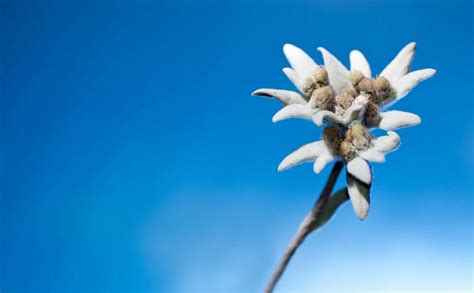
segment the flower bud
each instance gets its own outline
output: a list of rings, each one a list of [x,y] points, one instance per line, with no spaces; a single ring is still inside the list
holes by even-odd
[[[309,101],[309,105],[313,108],[315,108],[332,111],[334,108],[334,102],[335,104],[333,89],[329,86],[324,86],[313,91],[313,92]]]
[[[372,95],[375,93],[375,87],[374,82],[372,79],[364,77],[357,85],[357,87],[359,91],[367,94]]]
[[[389,89],[390,88],[390,84],[388,80],[385,77],[381,76],[374,80],[374,86],[376,91],[384,91]]]
[[[345,135],[345,141],[349,142],[354,147],[359,150],[366,149],[369,145],[372,138],[372,137],[369,131],[365,126],[360,123],[352,125],[346,132]]]
[[[374,80],[375,93],[374,102],[378,104],[385,100],[389,97],[391,90],[390,84],[388,80],[385,77],[381,76]]]
[[[347,158],[351,153],[352,152],[352,148],[349,142],[343,140],[339,146],[339,154],[343,157]]]
[[[350,72],[350,79],[351,83],[355,86],[364,78],[364,76],[361,72],[356,70],[357,71],[354,71]]]
[[[311,96],[312,92],[316,89],[316,84],[313,78],[314,77],[312,77],[305,79],[302,83],[302,87],[301,89],[302,93],[306,96]]]
[[[380,122],[381,116],[380,118],[379,107],[373,102],[369,102],[366,106],[364,115],[363,120],[365,124],[369,127],[375,127]]]
[[[334,126],[327,126],[323,131],[322,135],[323,139],[330,148],[331,150],[336,151],[338,150],[342,139],[342,133],[338,127]]]
[[[313,73],[313,77],[316,83],[322,86],[328,84],[328,74],[326,70],[326,69],[320,67],[320,68],[315,69]]]
[[[357,92],[353,89],[347,89],[343,91],[338,95],[335,98],[336,105],[340,107],[344,110],[346,110],[351,106],[354,101],[355,97],[357,94]]]

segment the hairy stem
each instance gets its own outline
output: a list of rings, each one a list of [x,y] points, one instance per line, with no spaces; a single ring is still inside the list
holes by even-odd
[[[298,231],[289,245],[280,262],[277,268],[273,274],[269,283],[265,290],[266,293],[272,292],[292,257],[297,249],[308,235],[313,231],[312,227],[322,212],[327,202],[343,166],[343,162],[337,161],[334,165],[325,185],[318,199],[312,209],[303,222]]]

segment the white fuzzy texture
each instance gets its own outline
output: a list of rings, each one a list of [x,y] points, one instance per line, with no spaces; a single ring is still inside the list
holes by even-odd
[[[319,174],[329,162],[333,161],[336,158],[328,151],[324,152],[315,160],[313,167],[313,171],[317,174]]]
[[[372,147],[365,150],[361,152],[358,152],[358,155],[362,158],[368,161],[380,163],[385,162],[385,157],[384,153]]]
[[[291,66],[299,77],[300,78],[306,78],[312,75],[315,69],[319,67],[317,63],[308,55],[301,49],[291,44],[284,44],[283,49],[284,53]]]
[[[403,76],[408,72],[413,60],[416,49],[416,42],[411,42],[403,48],[389,64],[385,68],[380,74],[380,75],[385,77],[392,85],[394,84]]]
[[[374,139],[372,141],[374,148],[375,149],[381,152],[387,153],[395,150],[399,147],[400,143],[400,137],[396,132],[392,131],[388,131],[386,136],[382,136]]]
[[[324,66],[328,74],[329,83],[333,88],[336,93],[337,94],[346,89],[352,89],[353,87],[350,78],[348,69],[334,56],[328,51],[322,47],[317,48],[321,53],[323,57],[324,62]]]
[[[258,96],[273,97],[280,101],[281,103],[285,105],[296,104],[306,104],[307,102],[300,94],[292,91],[276,89],[263,88],[257,90],[252,93],[253,96]]]
[[[381,119],[379,123],[378,127],[385,130],[393,130],[401,128],[413,126],[417,125],[421,123],[421,118],[417,115],[413,113],[406,112],[393,110],[394,111],[389,111],[381,113]]]
[[[308,78],[312,77],[313,73],[319,66],[314,60],[301,49],[291,44],[285,44],[283,47],[283,51],[292,68],[283,68],[283,71],[290,81],[297,87],[299,91],[305,94],[303,87],[304,83]]]
[[[370,187],[361,184],[351,176],[347,175],[346,177],[349,196],[355,213],[357,217],[361,220],[363,220],[367,217],[370,205]]]
[[[295,86],[300,92],[303,92],[303,88],[302,83],[299,78],[297,74],[292,68],[286,67],[287,68],[283,68],[282,70],[287,77]]]
[[[350,160],[347,164],[347,172],[356,178],[365,183],[369,185],[371,184],[372,180],[372,173],[369,165],[366,160],[363,159],[359,157],[355,157],[354,159]]]
[[[306,104],[305,105],[301,104],[292,104],[286,106],[282,109],[280,110],[273,116],[272,121],[275,123],[284,120],[292,118],[301,118],[310,120],[313,114],[316,110],[315,110],[311,108]]]
[[[392,87],[396,94],[396,99],[399,100],[405,96],[415,87],[421,82],[432,77],[437,71],[433,69],[423,69],[421,70],[417,70],[409,73],[400,78],[397,82],[394,83]]]
[[[351,72],[358,71],[359,71],[365,76],[370,78],[371,76],[371,69],[369,64],[367,60],[363,54],[359,51],[358,50],[354,50],[350,52],[350,68]]]
[[[299,164],[309,161],[313,161],[322,154],[328,152],[328,149],[323,141],[318,141],[304,145],[288,155],[281,162],[278,167],[278,171],[283,171],[292,167]]]
[[[400,143],[400,136],[396,132],[392,131],[388,131],[386,135],[375,138],[371,140],[371,147],[365,150],[357,153],[360,157],[368,161],[381,163],[385,161],[385,154],[391,152],[395,150],[399,147]]]

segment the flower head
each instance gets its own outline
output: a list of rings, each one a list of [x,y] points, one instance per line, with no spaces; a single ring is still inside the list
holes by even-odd
[[[303,162],[312,161],[314,173],[319,173],[330,161],[339,160],[345,163],[347,167],[346,177],[348,193],[357,216],[362,220],[367,216],[370,200],[370,190],[372,183],[372,172],[369,162],[384,162],[386,153],[396,150],[400,143],[400,137],[392,130],[418,124],[422,121],[417,114],[399,111],[383,111],[390,105],[401,99],[420,82],[433,76],[437,72],[433,69],[425,69],[409,72],[416,46],[413,42],[404,47],[379,75],[373,78],[369,64],[363,54],[359,51],[355,50],[350,53],[350,71],[328,51],[322,47],[318,48],[324,60],[324,67],[319,66],[315,61],[300,49],[292,45],[284,45],[284,52],[291,66],[282,70],[298,89],[300,93],[285,90],[269,89],[259,89],[252,94],[275,97],[286,106],[273,116],[274,122],[290,118],[301,118],[312,120],[317,126],[324,126],[321,140],[304,145],[284,158],[278,167],[278,171],[285,170]],[[380,128],[388,131],[385,136],[376,137],[369,131],[373,128]]]
[[[380,128],[386,130],[390,130],[417,125],[422,121],[418,115],[412,113],[399,111],[384,111],[384,109],[403,98],[417,85],[422,81],[431,77],[437,72],[433,69],[423,69],[409,72],[417,45],[413,42],[405,46],[377,77],[372,78],[370,65],[362,53],[354,49],[350,54],[350,71],[335,57],[323,47],[317,48],[322,54],[327,72],[330,86],[334,88],[338,95],[343,95],[347,92],[365,96],[368,100],[364,108],[354,120],[359,120],[370,128]],[[318,125],[325,123],[341,123],[341,118],[344,114],[350,100],[346,98],[335,98],[342,102],[336,103],[334,114],[330,111],[323,111],[315,114],[313,121]]]
[[[326,127],[323,131],[321,140],[304,145],[287,156],[283,160],[278,167],[278,171],[282,171],[305,162],[314,162],[313,169],[315,173],[320,173],[329,162],[336,160],[341,160],[346,164],[347,168],[346,181],[347,181],[348,191],[354,210],[359,218],[363,219],[367,216],[370,202],[370,190],[372,182],[372,173],[371,168],[368,162],[384,162],[386,153],[396,150],[400,143],[400,137],[394,131],[388,131],[386,136],[374,137],[365,126],[359,123],[353,125],[346,129],[333,125]]]

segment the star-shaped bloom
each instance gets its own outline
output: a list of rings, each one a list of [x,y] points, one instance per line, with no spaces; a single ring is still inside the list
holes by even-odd
[[[368,162],[384,162],[386,153],[396,150],[400,143],[400,136],[391,130],[418,124],[422,121],[417,114],[399,111],[382,111],[387,107],[406,96],[418,83],[433,76],[437,72],[433,69],[423,69],[409,72],[415,51],[415,43],[409,43],[398,54],[374,80],[369,63],[360,51],[355,50],[350,53],[350,71],[328,51],[321,47],[317,49],[322,53],[324,68],[320,66],[303,51],[295,46],[288,44],[284,46],[284,52],[291,66],[282,70],[301,92],[273,89],[259,89],[252,94],[255,95],[275,97],[286,106],[273,116],[274,122],[290,118],[302,118],[311,120],[318,126],[327,125],[322,133],[323,139],[303,146],[289,155],[280,164],[277,170],[281,171],[303,162],[314,161],[313,171],[319,173],[330,162],[336,160],[343,161],[347,167],[347,190],[356,214],[360,219],[364,219],[368,213],[372,180],[372,171]],[[388,131],[386,136],[373,137],[368,129],[380,128]]]
[[[354,210],[359,219],[365,219],[368,213],[370,201],[370,192],[372,181],[372,172],[368,161],[377,162],[383,162],[385,159],[385,153],[391,152],[398,148],[400,141],[400,137],[394,131],[388,131],[387,135],[376,138],[372,137],[369,131],[366,127],[359,123],[352,125],[346,130],[336,126],[330,126],[325,128],[323,132],[323,139],[319,141],[314,142],[304,145],[287,156],[283,160],[278,167],[278,171],[283,171],[303,162],[314,161],[313,167],[314,173],[320,173],[329,162],[336,160],[341,160],[345,162],[347,167],[346,177],[348,192]]]
[[[341,119],[358,95],[363,95],[369,99],[359,118],[366,126],[390,130],[417,125],[421,122],[421,118],[416,114],[402,111],[382,111],[404,97],[417,85],[422,81],[432,77],[437,71],[433,69],[423,69],[409,72],[417,45],[413,42],[405,46],[376,78],[372,80],[370,64],[360,51],[354,49],[350,54],[350,71],[335,57],[328,51],[321,47],[317,49],[322,53],[325,68],[328,74],[329,83],[336,93],[336,99],[335,112],[329,111],[319,111],[312,119],[317,125],[321,125],[326,121],[334,123],[341,123]]]

